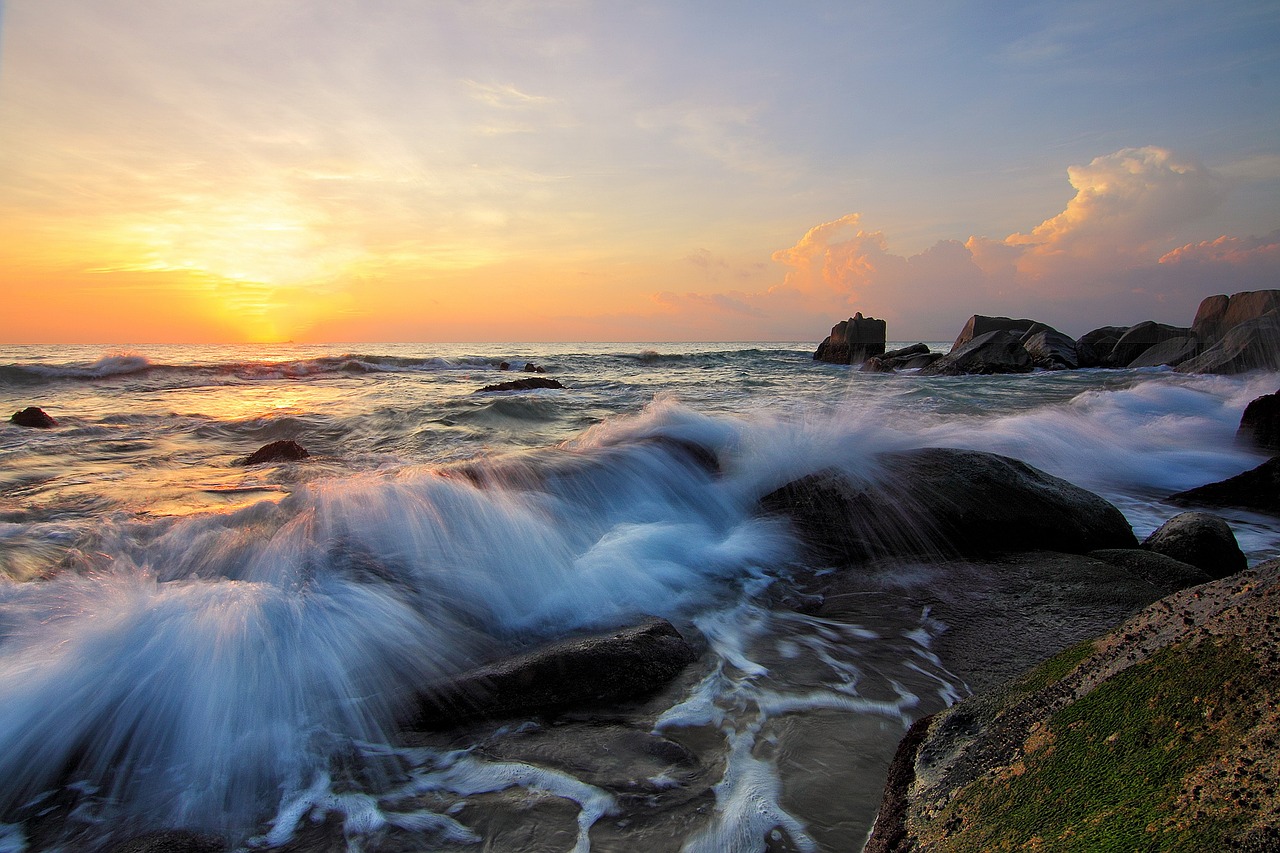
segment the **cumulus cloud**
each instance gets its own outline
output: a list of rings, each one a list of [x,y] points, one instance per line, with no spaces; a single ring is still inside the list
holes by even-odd
[[[1034,316],[1077,334],[1104,323],[1129,323],[1151,318],[1166,322],[1189,323],[1201,298],[1214,293],[1276,286],[1280,279],[1280,232],[1253,238],[1226,237],[1178,246],[1177,233],[1218,207],[1227,195],[1227,181],[1198,162],[1158,147],[1126,148],[1067,169],[1075,194],[1063,210],[1029,231],[998,239],[983,237],[941,241],[919,254],[907,256],[892,252],[884,232],[865,229],[860,214],[852,213],[811,228],[794,246],[774,252],[773,259],[788,268],[782,283],[764,293],[736,295],[736,305],[773,319],[784,336],[795,336],[805,318],[824,317],[827,323],[859,311],[889,320],[891,335],[946,339],[973,313]],[[713,311],[714,303],[698,303],[690,294],[679,305]],[[811,336],[822,330],[821,324],[807,332]]]

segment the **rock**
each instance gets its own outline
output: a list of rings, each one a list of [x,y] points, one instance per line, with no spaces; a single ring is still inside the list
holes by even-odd
[[[182,830],[165,830],[137,836],[110,848],[109,853],[222,853],[229,848],[224,840],[215,836]]]
[[[1152,347],[1169,339],[1179,337],[1191,337],[1191,329],[1171,326],[1150,321],[1146,321],[1135,325],[1126,330],[1113,347],[1108,357],[1108,363],[1115,367],[1128,367],[1136,359]]]
[[[14,413],[10,420],[14,425],[33,428],[52,428],[58,425],[58,421],[39,408],[33,406]]]
[[[1232,329],[1246,322],[1258,319],[1274,311],[1280,311],[1280,290],[1243,291],[1229,296],[1222,295],[1210,296],[1201,302],[1191,328],[1200,339],[1210,345],[1219,341]]]
[[[1127,327],[1105,326],[1090,331],[1076,341],[1077,354],[1080,367],[1102,367],[1110,365],[1110,353],[1123,334],[1127,331]]]
[[[522,372],[529,373],[545,373],[545,369],[530,362],[525,364]]]
[[[1200,344],[1198,338],[1187,336],[1170,338],[1152,346],[1134,359],[1127,366],[1131,368],[1138,368],[1162,366],[1176,366],[1196,356],[1200,350]]]
[[[1165,597],[1095,641],[1072,647],[999,689],[972,696],[939,713],[917,728],[890,770],[893,796],[866,849],[876,851],[1037,849],[1274,850],[1280,839],[1280,769],[1273,757],[1280,724],[1280,635],[1274,614],[1280,610],[1280,560]]]
[[[1013,551],[1040,550],[1082,553],[1104,548],[1135,548],[1138,543],[1122,514],[1104,499],[1012,458],[975,451],[931,448],[880,455],[875,480],[857,484],[831,471],[799,479],[763,497],[759,503],[765,511],[786,514],[816,554],[825,559],[858,562],[881,557],[935,554],[981,555]]]
[[[1076,369],[1079,365],[1076,342],[1063,333],[1050,329],[1032,330],[1024,335],[1020,342],[1029,355],[1032,363],[1036,367],[1048,370]]]
[[[849,364],[860,363],[873,356],[884,354],[886,338],[886,321],[864,316],[859,311],[854,317],[836,324],[832,329],[830,334],[819,346],[813,357],[816,360],[839,364]]]
[[[1274,370],[1280,369],[1280,312],[1271,312],[1260,317],[1244,321],[1226,331],[1221,339],[1196,357],[1185,361],[1176,368],[1181,373],[1235,374],[1259,369]]]
[[[929,375],[996,374],[1031,372],[1032,367],[1031,357],[1018,338],[1008,331],[996,330],[978,336],[929,365],[922,372]]]
[[[859,368],[859,372],[874,373],[895,373],[894,367],[888,365],[882,357],[871,357],[862,362]]]
[[[1211,577],[1199,568],[1164,554],[1142,549],[1101,549],[1089,552],[1088,556],[1124,569],[1132,575],[1147,581],[1163,591],[1171,592],[1210,581]]]
[[[483,393],[522,390],[549,389],[560,389],[564,387],[558,380],[537,377],[532,377],[489,385],[478,389],[476,393]]]
[[[891,361],[899,359],[909,359],[916,356],[930,354],[930,350],[927,344],[921,342],[912,345],[883,353],[880,357],[887,361]]]
[[[636,626],[606,633],[557,641],[536,650],[476,669],[428,689],[421,698],[419,713],[411,727],[428,729],[445,728],[474,719],[495,719],[557,712],[576,706],[612,703],[643,697],[664,686],[698,657],[693,648],[668,621],[652,618]]]
[[[505,371],[510,370],[510,363],[506,361],[502,361],[498,366],[498,370]]]
[[[1280,453],[1280,391],[1273,394],[1262,396],[1250,402],[1244,411],[1237,432],[1237,442],[1271,453]]]
[[[941,358],[942,354],[931,352],[927,344],[921,342],[895,350],[887,352],[880,356],[865,360],[860,369],[864,372],[894,372],[898,370],[915,369],[920,369],[929,365]]]
[[[1181,513],[1168,520],[1142,543],[1142,547],[1199,568],[1215,580],[1246,569],[1247,561],[1229,525],[1220,517],[1208,513],[1192,511]]]
[[[1209,484],[1178,493],[1167,498],[1170,502],[1181,505],[1198,505],[1243,508],[1280,516],[1280,455],[1251,470],[1221,482]]]
[[[264,464],[285,461],[298,461],[308,458],[310,455],[304,447],[295,441],[291,440],[283,440],[268,443],[243,460],[238,464],[245,466]]]
[[[969,318],[954,342],[951,348],[953,352],[969,343],[976,338],[993,331],[1007,331],[1020,338],[1034,327],[1051,328],[1030,319],[1013,319],[1006,317],[994,317],[974,314]]]

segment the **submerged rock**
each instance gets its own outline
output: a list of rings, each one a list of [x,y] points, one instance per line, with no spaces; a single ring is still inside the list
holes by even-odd
[[[478,389],[476,393],[486,393],[519,390],[552,389],[559,389],[564,387],[559,381],[540,377],[532,377],[489,385]]]
[[[1198,487],[1172,495],[1167,499],[1174,504],[1232,507],[1254,510],[1280,516],[1280,456],[1273,458],[1253,469],[1223,481]]]
[[[1248,404],[1243,412],[1237,432],[1237,441],[1271,453],[1280,453],[1280,391],[1254,399]]]
[[[557,641],[536,650],[476,669],[429,689],[421,698],[418,714],[410,727],[430,729],[445,728],[470,720],[503,718],[557,712],[576,706],[618,702],[648,695],[668,683],[698,657],[693,648],[668,621],[653,618],[637,626],[606,633]]]
[[[286,461],[299,461],[310,456],[309,452],[297,442],[292,440],[280,440],[265,445],[241,461],[240,465],[247,466]]]
[[[823,557],[857,562],[880,557],[931,553],[974,555],[1035,549],[1079,553],[1105,548],[1134,548],[1138,543],[1122,513],[1103,498],[1012,458],[977,451],[931,448],[880,455],[879,471],[871,481],[858,483],[834,472],[813,475],[791,483],[761,498],[762,509],[788,515],[807,544]]]
[[[32,428],[52,428],[58,425],[58,421],[40,408],[32,406],[14,413],[9,420],[14,424],[20,426]]]
[[[1102,638],[1067,649],[1003,688],[966,699],[916,726],[893,762],[891,783],[867,851],[1032,849],[1275,850],[1280,843],[1280,767],[1273,758],[1280,721],[1280,560],[1163,598]]]
[[[1215,580],[1247,568],[1247,561],[1229,525],[1222,518],[1208,513],[1191,511],[1178,514],[1167,521],[1142,543],[1142,547],[1199,568]]]

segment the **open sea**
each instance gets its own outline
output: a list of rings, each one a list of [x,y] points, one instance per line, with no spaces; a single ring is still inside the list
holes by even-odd
[[[212,832],[245,850],[725,851],[856,851],[869,832],[892,750],[910,722],[969,694],[930,646],[947,627],[925,613],[889,614],[872,595],[860,623],[832,623],[774,603],[801,551],[785,524],[755,512],[762,494],[821,469],[867,470],[881,451],[930,446],[982,449],[1015,457],[1106,497],[1124,511],[1140,540],[1179,510],[1165,495],[1237,474],[1265,460],[1233,438],[1245,404],[1280,387],[1280,375],[1185,376],[1166,369],[1073,371],[990,377],[881,376],[812,361],[813,343],[647,344],[360,344],[309,346],[0,346],[0,673],[0,851],[100,850],[140,832],[173,827]],[[707,650],[685,679],[630,715],[562,729],[530,719],[436,738],[404,738],[398,725],[414,690],[473,666],[566,634],[632,623],[656,614],[704,636]],[[1280,553],[1280,528],[1265,516],[1224,511],[1252,563]],[[304,461],[246,467],[236,463],[267,442],[293,438],[311,452]],[[565,388],[477,394],[482,386],[523,377],[530,362]],[[50,431],[13,426],[8,413],[38,405],[60,422]],[[708,449],[721,466],[714,474],[667,439]],[[479,488],[461,469],[507,471]]]

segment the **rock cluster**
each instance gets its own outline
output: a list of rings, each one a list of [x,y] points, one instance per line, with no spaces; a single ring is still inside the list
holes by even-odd
[[[971,315],[945,357],[897,363],[884,350],[884,322],[859,315],[838,324],[815,352],[814,360],[862,365],[863,371],[879,372],[910,367],[935,375],[1024,373],[1036,369],[1055,370],[1085,368],[1135,368],[1168,366],[1187,373],[1233,374],[1258,369],[1280,369],[1280,289],[1211,296],[1202,301],[1191,327],[1182,327],[1147,321],[1130,326],[1103,326],[1075,339],[1037,320]]]

